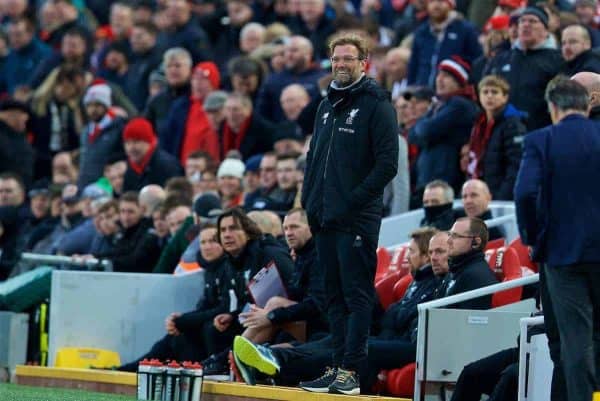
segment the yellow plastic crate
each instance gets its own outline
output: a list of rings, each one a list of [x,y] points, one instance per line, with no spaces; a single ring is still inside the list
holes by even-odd
[[[64,347],[57,351],[55,362],[55,367],[78,368],[84,368],[84,369],[92,367],[101,368],[108,368],[121,365],[120,361],[120,357],[118,353],[113,351],[103,349],[91,348]]]

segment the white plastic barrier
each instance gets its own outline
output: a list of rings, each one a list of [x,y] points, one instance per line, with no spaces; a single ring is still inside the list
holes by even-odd
[[[25,314],[2,311],[0,315],[0,368],[7,368],[12,372],[17,364],[25,364],[27,355],[28,327],[29,316]]]
[[[410,233],[420,226],[420,222],[424,216],[423,208],[395,216],[389,217],[382,220],[379,238],[379,246],[389,248],[393,248],[399,244],[405,243],[409,238]],[[518,230],[515,217],[515,207],[513,202],[501,201],[494,201],[490,203],[490,209],[494,218],[485,222],[488,223],[497,218],[505,216],[512,215],[512,217],[494,222],[493,226],[497,225],[502,226],[506,233],[506,238],[507,242],[512,240],[518,237]],[[454,209],[462,208],[462,202],[454,201]]]
[[[547,335],[543,334],[533,335],[529,340],[527,333],[529,327],[544,323],[544,316],[539,316],[531,318],[523,318],[520,322],[520,343],[519,366],[519,384],[518,401],[550,401],[553,366],[549,351]]]
[[[200,271],[182,276],[155,274],[118,273],[67,271],[54,271],[52,278],[49,336],[49,365],[53,366],[57,349],[64,347],[93,347],[112,350],[118,352],[123,363],[128,362],[147,352],[154,343],[165,335],[164,320],[169,313],[192,311],[204,290],[204,272]]]
[[[530,299],[499,308],[484,310],[439,309],[450,305],[508,289],[539,282],[539,275],[535,274],[530,276],[484,287],[470,291],[424,303],[418,305],[418,328],[414,400],[420,401],[429,399],[428,395],[437,395],[444,384],[455,382],[463,367],[469,363],[506,348],[514,347],[519,330],[520,319],[526,317],[535,310],[535,301]]]

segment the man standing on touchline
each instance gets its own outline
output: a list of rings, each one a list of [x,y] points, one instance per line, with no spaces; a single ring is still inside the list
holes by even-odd
[[[382,214],[382,196],[385,186],[397,173],[398,148],[396,115],[388,93],[365,75],[368,51],[362,38],[351,34],[334,38],[330,44],[333,79],[326,98],[319,105],[308,155],[302,203],[307,213],[311,231],[314,233],[319,261],[325,272],[325,285],[327,296],[327,312],[333,340],[333,369],[328,369],[323,376],[306,386],[320,391],[355,395],[360,394],[359,373],[366,372],[367,342],[375,293],[373,282],[376,266],[376,249]]]

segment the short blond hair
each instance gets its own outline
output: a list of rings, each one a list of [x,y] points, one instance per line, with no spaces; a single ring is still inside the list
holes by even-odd
[[[500,76],[496,75],[487,75],[482,79],[478,85],[478,91],[481,91],[485,87],[495,87],[500,89],[504,94],[508,94],[510,91],[510,85],[507,80]]]
[[[365,60],[368,56],[368,47],[365,39],[358,35],[354,34],[343,34],[333,38],[329,45],[330,54],[333,54],[334,50],[336,46],[352,45],[356,47],[358,51],[358,56],[360,60]]]

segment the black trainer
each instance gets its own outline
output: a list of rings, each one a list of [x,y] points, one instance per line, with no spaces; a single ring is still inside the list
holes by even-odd
[[[328,393],[330,387],[336,378],[337,374],[337,369],[328,367],[325,372],[322,376],[314,380],[310,381],[304,381],[299,383],[299,387],[307,391],[319,393]]]
[[[229,373],[230,373],[228,361],[228,351],[212,355],[203,361],[202,360],[204,378],[206,379],[218,381],[227,381],[229,378]]]
[[[360,384],[358,374],[354,372],[342,369],[338,369],[336,378],[333,382],[329,387],[329,393],[338,393],[348,395],[360,395]]]

